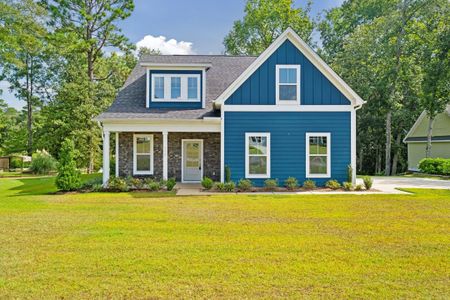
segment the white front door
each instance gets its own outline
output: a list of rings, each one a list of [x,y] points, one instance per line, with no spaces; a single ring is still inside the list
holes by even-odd
[[[182,182],[197,182],[201,181],[203,172],[203,140],[182,140]]]

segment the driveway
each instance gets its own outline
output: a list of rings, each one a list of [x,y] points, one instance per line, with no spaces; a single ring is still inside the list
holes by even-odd
[[[450,180],[444,180],[423,178],[393,177],[376,177],[372,177],[374,181],[373,185],[373,189],[379,190],[383,192],[394,193],[404,193],[395,189],[397,188],[420,188],[443,189],[450,189]],[[362,183],[362,179],[357,178],[357,183]]]

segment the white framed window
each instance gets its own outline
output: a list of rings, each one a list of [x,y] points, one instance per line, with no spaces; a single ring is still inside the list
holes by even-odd
[[[153,175],[153,164],[154,156],[153,152],[154,146],[153,139],[153,135],[145,134],[134,134],[133,139],[133,174],[138,175]]]
[[[331,177],[331,138],[330,133],[306,133],[306,178],[327,178]]]
[[[151,77],[152,86],[151,87],[151,100],[154,102],[164,102],[168,101],[177,102],[201,102],[200,94],[201,96],[200,87],[200,74],[167,74],[153,73]]]
[[[300,65],[276,65],[276,104],[289,104],[291,105],[300,104]]]
[[[245,133],[245,164],[246,178],[270,178],[270,133]]]

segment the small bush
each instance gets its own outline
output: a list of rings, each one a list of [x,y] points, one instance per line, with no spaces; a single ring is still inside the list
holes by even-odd
[[[353,182],[353,169],[351,165],[348,165],[347,168],[347,182]]]
[[[128,185],[126,180],[120,177],[116,177],[112,176],[108,182],[108,189],[112,191],[123,192],[125,192],[129,190],[129,185]]]
[[[336,180],[328,180],[325,185],[328,189],[329,188],[333,190],[336,190],[340,188],[341,186],[341,184]]]
[[[363,182],[366,190],[370,190],[372,187],[373,183],[373,179],[369,176],[364,176],[363,178]]]
[[[251,180],[247,179],[240,179],[240,181],[238,183],[238,189],[241,191],[249,191],[253,186],[253,184]]]
[[[95,185],[99,185],[102,186],[102,178],[94,178],[89,180],[88,180],[83,183],[81,188],[87,190],[93,190],[93,188]]]
[[[225,166],[225,182],[230,182],[231,180],[231,170],[229,166]]]
[[[350,182],[344,182],[343,185],[342,184],[344,190],[347,191],[351,191],[353,188],[353,184]]]
[[[436,158],[423,158],[419,163],[419,168],[423,173],[441,175],[450,175],[450,159]]]
[[[315,181],[311,180],[312,179],[308,179],[303,182],[303,188],[309,190],[316,188],[316,184]]]
[[[285,187],[289,190],[293,190],[297,188],[298,188],[298,180],[294,177],[288,177],[284,182]]]
[[[152,181],[147,184],[148,189],[152,191],[156,191],[160,190],[161,187],[159,182],[156,181]]]
[[[61,154],[58,167],[58,175],[56,176],[55,183],[58,189],[65,191],[70,191],[79,189],[82,185],[81,179],[81,175],[80,171],[76,168],[74,142],[66,138],[62,144],[61,150]]]
[[[214,189],[221,192],[225,191],[225,183],[220,182],[217,182],[216,184],[215,182]]]
[[[269,191],[275,191],[278,186],[278,180],[276,179],[266,179],[264,182],[264,188]]]
[[[232,181],[228,182],[226,182],[224,186],[224,190],[227,192],[233,192],[235,189],[235,183]]]
[[[11,157],[10,162],[10,166],[9,164],[10,169],[15,169],[22,168],[24,167],[24,163],[21,157]]]
[[[363,187],[361,184],[357,184],[355,187],[355,191],[362,191]]]
[[[93,184],[91,188],[91,191],[94,192],[100,192],[104,190],[104,188],[102,184]]]
[[[214,183],[212,179],[208,177],[204,177],[202,181],[201,182],[202,187],[207,190],[210,190],[213,186]]]
[[[167,185],[167,180],[162,179],[158,182],[159,184],[159,188],[162,189]]]
[[[166,188],[168,191],[172,191],[176,184],[176,179],[174,178],[169,178],[166,182]]]
[[[144,188],[144,180],[139,178],[133,177],[129,179],[128,184],[132,187],[136,189],[140,189]]]
[[[52,171],[55,171],[57,167],[57,163],[55,159],[47,152],[45,150],[41,151],[37,151],[33,156],[32,161],[30,166],[30,170],[35,174],[39,174],[44,175],[48,174]]]

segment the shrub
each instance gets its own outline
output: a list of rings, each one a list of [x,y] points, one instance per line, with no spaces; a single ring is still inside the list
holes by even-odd
[[[201,182],[202,187],[207,190],[210,190],[213,186],[214,183],[212,179],[208,177],[204,177],[202,181]]]
[[[366,190],[370,190],[372,187],[373,183],[373,179],[369,176],[364,176],[363,178],[363,182]]]
[[[235,189],[235,183],[232,181],[228,181],[230,182],[226,182],[224,186],[224,190],[227,192],[233,192]]]
[[[353,182],[353,169],[351,165],[348,165],[347,170],[347,182]]]
[[[172,191],[176,184],[176,179],[174,178],[169,178],[166,182],[166,188],[168,191]]]
[[[341,186],[341,184],[336,180],[328,180],[325,184],[326,187],[332,189],[332,190],[336,190],[340,188]]]
[[[108,189],[112,191],[125,192],[129,190],[129,185],[128,185],[126,180],[120,177],[116,177],[112,176],[108,182]]]
[[[159,182],[155,181],[154,181],[147,183],[147,185],[148,189],[152,191],[156,191],[160,190],[161,187]]]
[[[225,182],[230,182],[231,180],[231,170],[229,166],[225,166]]]
[[[95,185],[99,185],[102,186],[102,178],[95,178],[88,180],[83,183],[81,188],[84,189],[89,190],[93,190],[93,188]]]
[[[225,191],[225,183],[220,182],[216,182],[214,186],[215,190],[222,192]]]
[[[266,179],[264,182],[264,186],[266,190],[271,191],[275,191],[278,186],[278,180],[276,179]]]
[[[76,163],[74,158],[75,154],[74,145],[73,140],[65,139],[62,144],[61,150],[61,154],[58,167],[58,174],[55,180],[55,183],[58,189],[65,191],[69,191],[78,189],[82,186],[81,179],[81,175],[80,171],[76,167]]]
[[[94,184],[93,186],[92,184],[91,191],[94,192],[100,192],[104,190],[104,188],[102,184]]]
[[[355,187],[355,190],[358,191],[362,191],[363,188],[361,184],[357,184]]]
[[[144,186],[144,180],[139,178],[133,177],[131,177],[128,181],[129,186],[130,186],[136,189],[142,189]]]
[[[251,180],[247,179],[240,179],[240,181],[238,183],[238,189],[242,191],[249,191],[253,186],[253,184]]]
[[[303,182],[303,188],[308,190],[316,188],[316,183],[312,180],[308,179]]]
[[[159,188],[162,189],[167,185],[167,180],[162,179],[158,182],[159,184]]]
[[[353,188],[353,184],[350,182],[344,182],[343,185],[343,189],[347,191],[351,191]]]
[[[450,159],[436,158],[423,158],[419,163],[419,169],[424,173],[442,175],[450,175]]]
[[[44,150],[42,151],[37,151],[33,156],[33,158],[30,167],[32,173],[37,174],[48,174],[52,171],[56,170],[57,166],[57,162],[56,161],[51,155]]]
[[[285,187],[289,190],[293,190],[297,188],[298,188],[298,180],[294,177],[288,177],[284,182]]]
[[[21,157],[11,157],[10,160],[10,166],[9,164],[10,169],[14,169],[23,168],[24,166],[24,165],[23,161]]]

